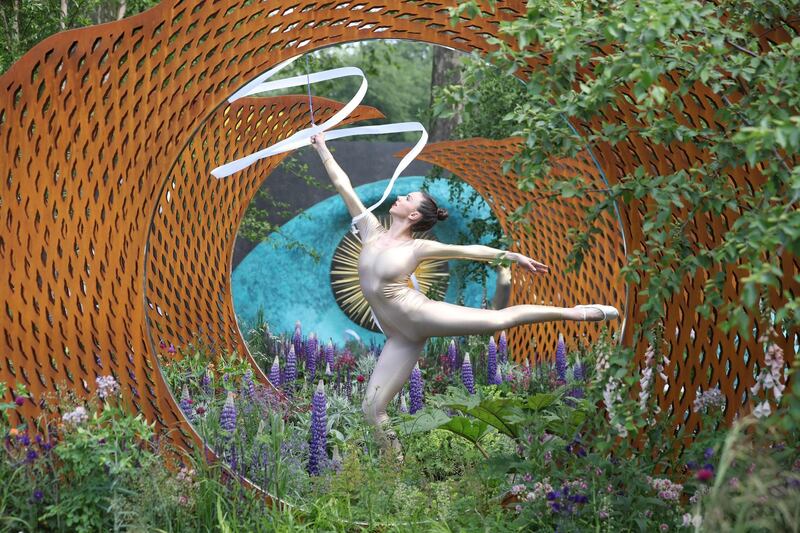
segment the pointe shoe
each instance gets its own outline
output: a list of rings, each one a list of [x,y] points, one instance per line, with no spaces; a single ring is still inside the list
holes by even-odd
[[[606,320],[615,319],[619,318],[620,314],[616,308],[612,306],[596,304],[590,304],[586,305],[578,305],[574,307],[579,308],[583,308],[583,320],[586,321],[587,320],[586,313],[586,309],[595,309],[601,311],[603,315],[602,319],[599,321]]]

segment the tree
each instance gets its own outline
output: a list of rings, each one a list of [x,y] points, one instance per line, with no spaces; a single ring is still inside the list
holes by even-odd
[[[525,140],[524,149],[511,164],[525,190],[538,185],[566,197],[592,194],[578,179],[543,184],[540,177],[548,176],[552,159],[571,156],[589,144],[613,147],[632,139],[668,150],[677,144],[691,145],[701,156],[692,158],[689,166],[668,174],[643,164],[615,178],[607,191],[584,216],[590,230],[573,234],[572,265],[578,268],[598,229],[593,227],[600,213],[614,210],[617,203],[642,205],[643,248],[630,251],[623,273],[628,281],[639,284],[648,301],[638,309],[645,314],[642,330],[658,322],[674,292],[701,270],[711,273],[699,311],[708,318],[716,309],[723,328],[735,327],[745,339],[751,331],[751,318],[787,329],[799,323],[800,295],[791,293],[779,257],[800,252],[800,169],[797,164],[800,147],[800,37],[776,44],[762,38],[772,29],[794,36],[799,0],[729,0],[718,2],[679,0],[529,1],[526,16],[501,24],[500,31],[512,44],[496,38],[497,51],[490,59],[509,72],[535,62],[540,66],[527,74],[525,102],[504,118]],[[714,120],[686,120],[687,105],[707,109],[707,102],[690,103],[698,86],[706,86],[724,104],[713,110]],[[711,243],[697,237],[697,220],[724,216],[735,218],[728,232]],[[723,295],[727,271],[740,272],[738,298],[729,302]],[[453,17],[482,15],[477,2],[467,1],[452,10]],[[619,104],[630,110],[630,121],[608,120]],[[745,170],[754,186],[730,179],[732,172]],[[472,98],[480,88],[464,86],[464,99]],[[520,222],[527,211],[525,206],[516,215]],[[583,130],[571,128],[569,118]]]

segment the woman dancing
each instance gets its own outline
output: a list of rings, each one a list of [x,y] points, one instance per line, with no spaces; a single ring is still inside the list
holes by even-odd
[[[429,259],[470,259],[484,261],[506,258],[535,275],[549,273],[549,267],[526,256],[481,245],[451,245],[412,237],[412,231],[428,231],[437,221],[446,219],[448,215],[427,193],[419,191],[400,196],[390,208],[391,224],[387,231],[358,198],[347,175],[336,162],[326,146],[323,133],[310,137],[333,184],[342,197],[352,217],[365,214],[356,224],[362,244],[358,267],[361,289],[387,339],[368,383],[362,407],[367,420],[376,430],[379,442],[384,450],[391,447],[402,457],[400,445],[394,432],[388,428],[387,406],[407,381],[422,351],[425,342],[429,337],[489,334],[518,325],[559,320],[596,321],[620,317],[614,306],[590,305],[567,308],[536,305],[519,305],[497,310],[469,308],[431,300],[418,291],[408,286],[409,277],[421,261]]]

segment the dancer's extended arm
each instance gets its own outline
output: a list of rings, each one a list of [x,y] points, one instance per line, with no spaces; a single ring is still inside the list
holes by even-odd
[[[521,254],[502,250],[482,245],[452,245],[424,239],[417,239],[415,250],[417,260],[436,259],[469,259],[481,261],[491,261],[497,259],[507,259],[534,273],[546,273],[550,271],[548,266]]]
[[[332,183],[343,199],[348,210],[353,218],[363,213],[367,213],[358,223],[358,230],[368,233],[370,229],[376,225],[380,225],[378,220],[372,213],[367,211],[365,206],[355,192],[348,176],[335,160],[326,145],[323,134],[319,134],[311,137],[312,145],[316,150],[320,157]]]

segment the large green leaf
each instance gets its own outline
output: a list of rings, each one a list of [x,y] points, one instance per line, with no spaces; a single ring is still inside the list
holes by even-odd
[[[483,421],[461,416],[455,416],[448,422],[440,427],[446,429],[468,440],[474,444],[478,444],[481,439],[490,431],[488,425]]]
[[[398,423],[398,428],[401,434],[408,435],[415,433],[419,433],[428,432],[441,427],[451,421],[451,418],[443,411],[439,409],[425,409],[417,414],[405,417]]]
[[[494,427],[500,432],[512,438],[517,438],[520,433],[520,425],[525,419],[524,413],[520,407],[518,400],[508,399],[501,399],[495,398],[483,400],[478,406],[468,410],[467,413],[484,422]]]

